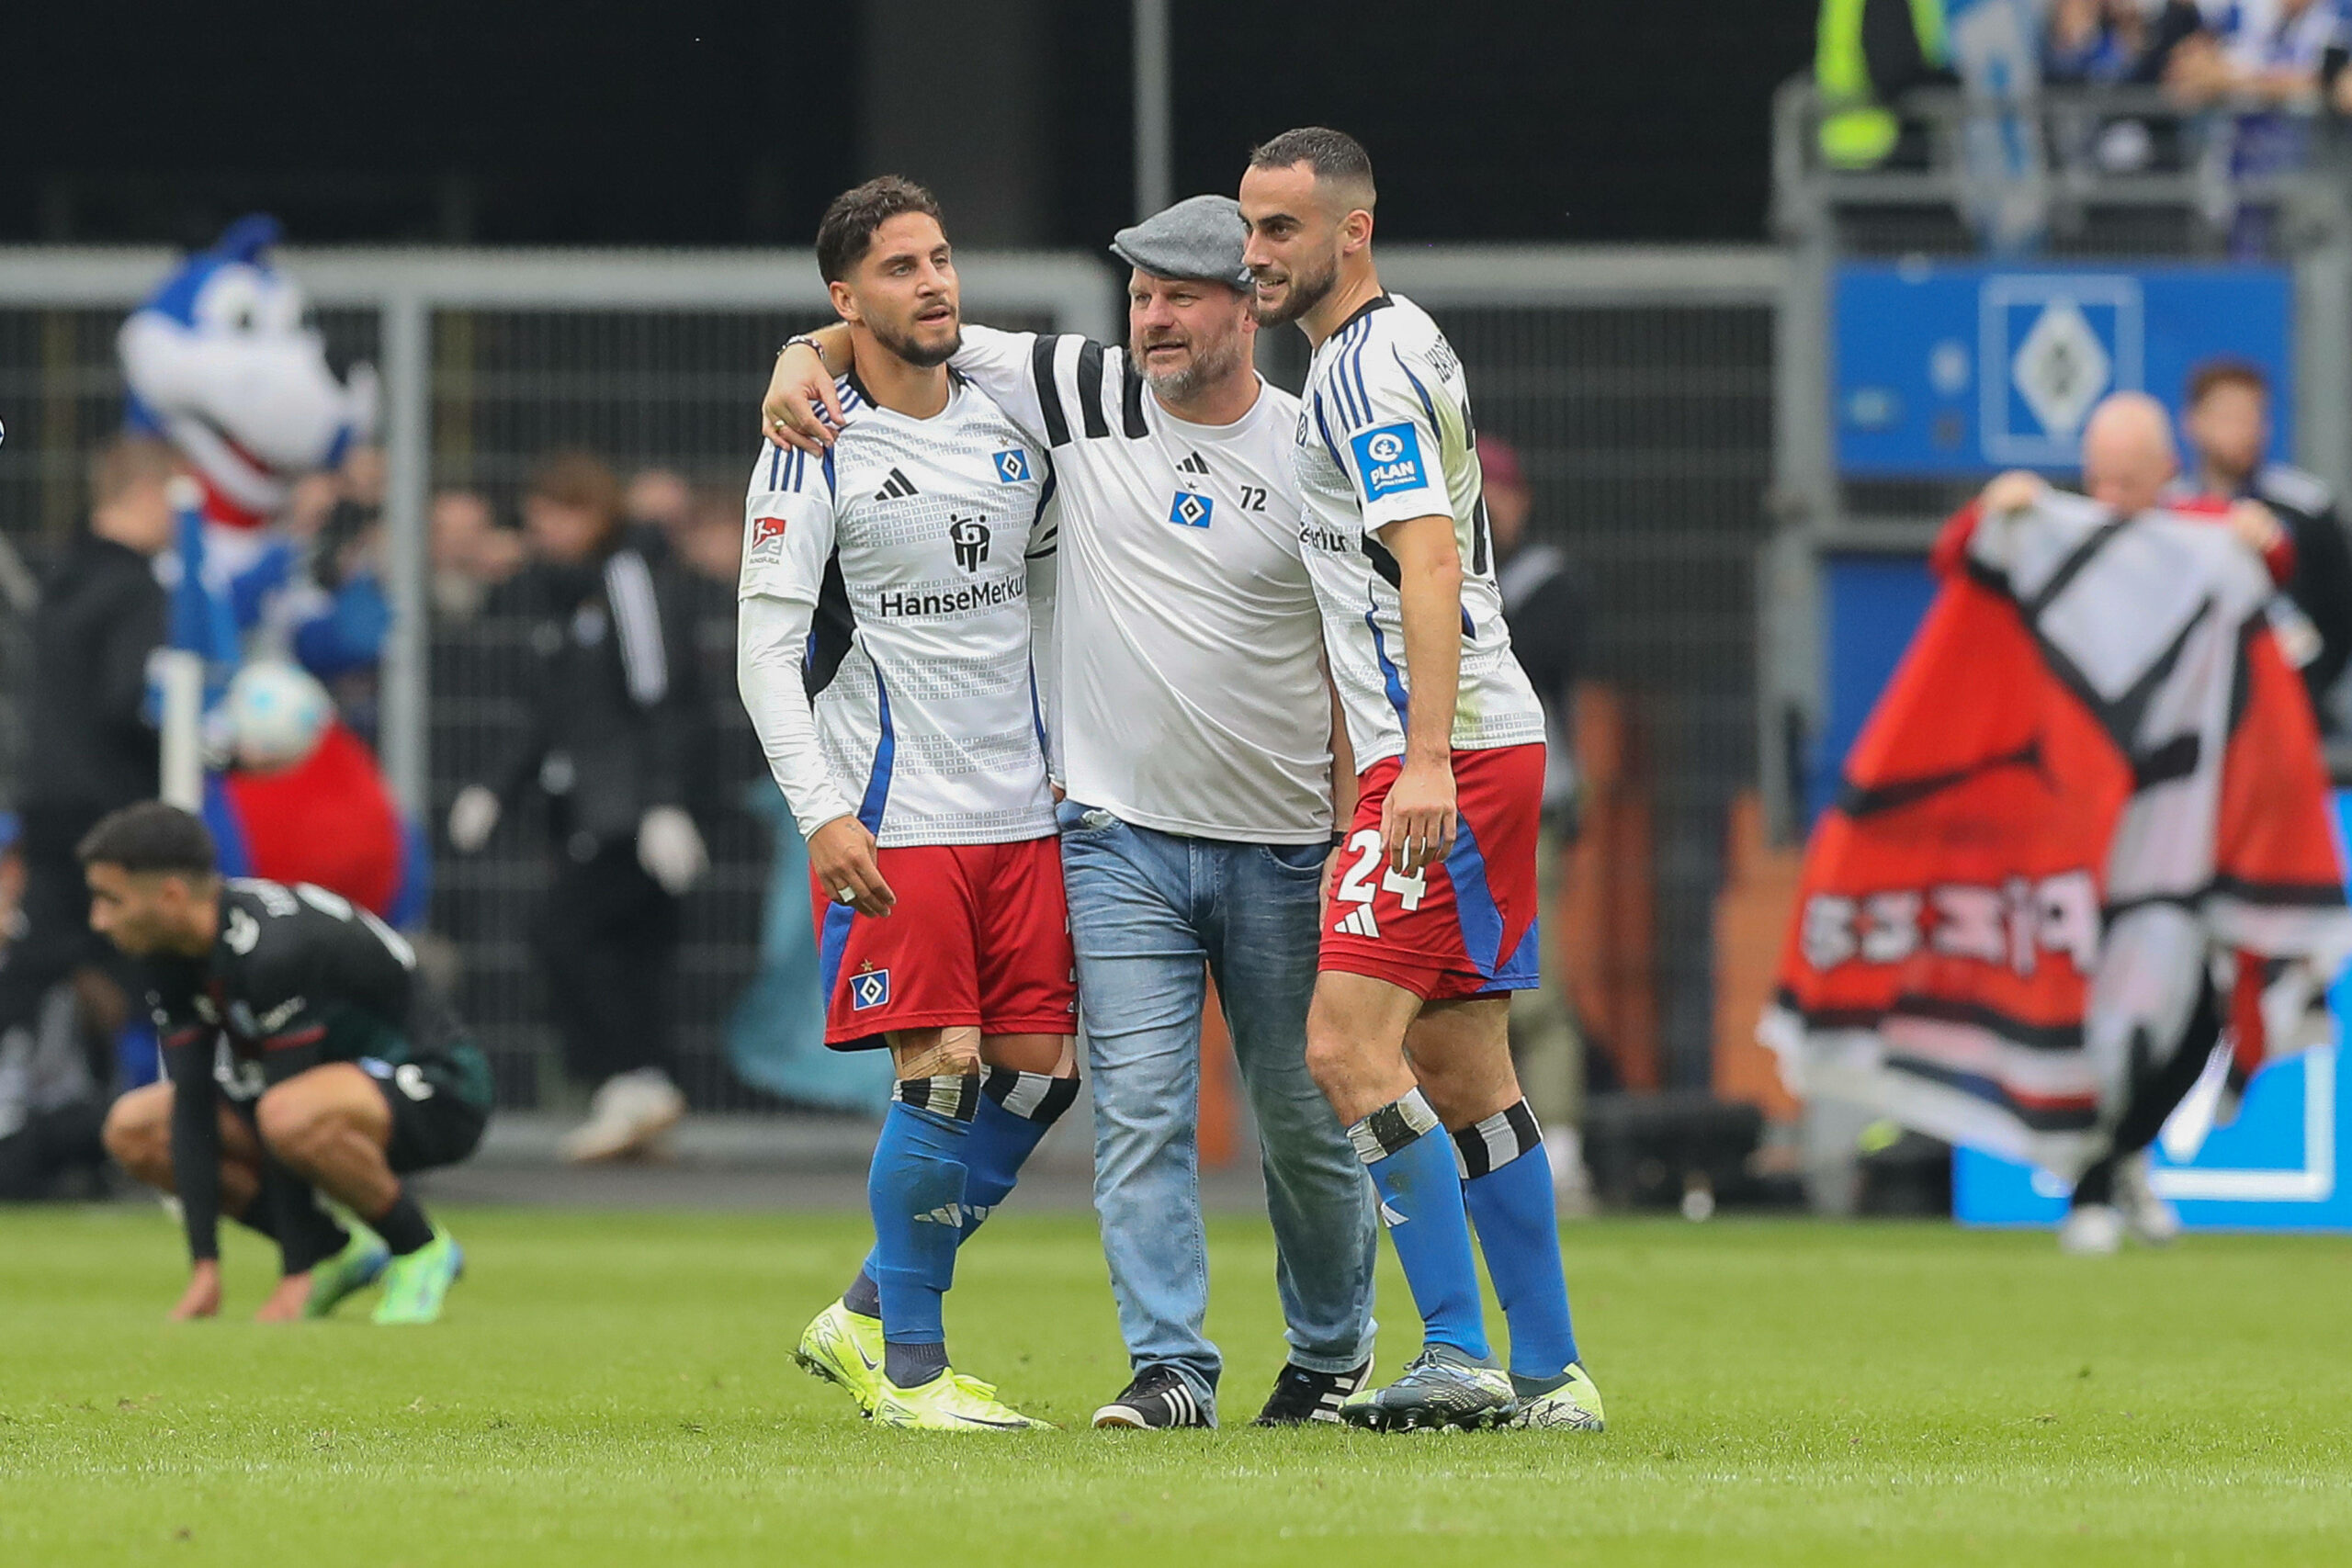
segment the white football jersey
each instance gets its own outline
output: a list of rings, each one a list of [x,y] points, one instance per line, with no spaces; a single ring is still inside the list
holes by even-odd
[[[876,407],[846,378],[837,389],[853,420],[824,457],[769,448],[758,458],[750,485],[740,590],[739,682],[775,776],[805,835],[842,815],[856,815],[885,846],[1011,842],[1051,835],[1056,827],[1045,761],[1045,712],[1033,661],[1033,597],[1050,593],[1053,480],[1046,457],[980,391],[957,378],[943,412],[923,421]]]
[[[1298,538],[1304,513],[1289,448],[1297,400],[1266,383],[1246,415],[1226,426],[1198,425],[1173,416],[1150,393],[1122,348],[1074,336],[1006,333],[968,325],[953,363],[1050,452],[1055,468],[1061,540],[1057,578],[1057,772],[1072,799],[1159,831],[1227,840],[1300,845],[1325,840],[1329,831],[1330,706],[1321,666],[1320,626]]]
[[[1294,438],[1297,475],[1308,514],[1303,536],[1306,562],[1322,611],[1325,642],[1360,770],[1403,752],[1410,693],[1397,590],[1398,564],[1376,536],[1388,524],[1428,515],[1452,515],[1462,564],[1462,648],[1452,744],[1459,751],[1544,742],[1543,705],[1512,652],[1498,587],[1465,378],[1459,360],[1430,317],[1400,295],[1384,295],[1367,305],[1316,349]]]

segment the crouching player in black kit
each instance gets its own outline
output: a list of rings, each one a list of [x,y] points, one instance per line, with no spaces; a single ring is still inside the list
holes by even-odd
[[[431,1323],[463,1264],[458,1246],[427,1221],[400,1175],[463,1160],[481,1138],[492,1099],[486,1061],[417,975],[410,944],[372,915],[318,887],[219,876],[211,835],[196,817],[157,802],[140,803],[104,818],[78,846],[91,896],[92,926],[143,966],[169,1080],[124,1097],[108,1118],[107,1145],[139,1179],[180,1197],[193,1266],[191,1281],[174,1317],[212,1316],[220,1305],[216,1224],[222,1208],[280,1242],[288,1279],[273,1306],[307,1273],[302,1312],[322,1317],[344,1297],[382,1277],[378,1324]],[[313,1185],[368,1222],[346,1232],[317,1206]]]

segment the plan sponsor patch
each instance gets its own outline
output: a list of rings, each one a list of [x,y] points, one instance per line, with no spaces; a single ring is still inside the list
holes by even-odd
[[[1376,501],[1391,493],[1426,488],[1430,482],[1419,444],[1417,429],[1407,422],[1361,431],[1350,439],[1350,446],[1365,501]]]

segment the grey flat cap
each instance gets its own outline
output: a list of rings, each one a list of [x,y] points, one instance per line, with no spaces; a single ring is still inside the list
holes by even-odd
[[[1242,262],[1247,228],[1234,197],[1206,193],[1180,201],[1139,223],[1117,231],[1110,254],[1148,274],[1163,278],[1208,280],[1240,288],[1251,288],[1251,278]]]

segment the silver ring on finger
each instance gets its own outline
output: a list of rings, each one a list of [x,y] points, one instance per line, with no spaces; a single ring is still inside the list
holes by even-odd
[[[835,897],[841,903],[846,905],[853,904],[855,899],[855,894],[851,887],[845,886],[835,889]]]

